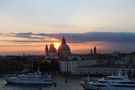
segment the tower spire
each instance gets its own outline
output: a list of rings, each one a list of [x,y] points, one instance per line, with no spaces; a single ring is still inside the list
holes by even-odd
[[[95,45],[94,47],[94,54],[98,53],[97,52],[97,49]]]
[[[62,40],[62,44],[66,44],[66,42],[64,36],[63,36]]]
[[[48,45],[46,43],[45,50],[46,56],[50,55],[49,54],[48,49]]]

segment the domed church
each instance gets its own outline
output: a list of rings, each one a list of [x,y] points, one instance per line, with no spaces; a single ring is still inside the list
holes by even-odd
[[[58,49],[58,52],[59,56],[63,56],[66,57],[71,55],[70,47],[66,44],[66,41],[64,37],[63,36],[61,44]]]

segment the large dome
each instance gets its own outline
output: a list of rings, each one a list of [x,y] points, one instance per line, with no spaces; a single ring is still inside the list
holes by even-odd
[[[58,51],[59,55],[63,56],[67,56],[71,55],[70,47],[67,45],[65,40],[63,36],[62,43],[58,49]]]

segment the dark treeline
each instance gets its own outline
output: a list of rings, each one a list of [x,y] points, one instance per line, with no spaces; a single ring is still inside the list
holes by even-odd
[[[44,61],[44,56],[1,56],[0,59],[0,74],[6,74],[17,73],[21,73],[36,72],[39,68],[40,70],[40,71],[44,73],[45,72],[54,72],[59,70],[59,67],[58,62],[54,61],[53,61],[50,63]]]

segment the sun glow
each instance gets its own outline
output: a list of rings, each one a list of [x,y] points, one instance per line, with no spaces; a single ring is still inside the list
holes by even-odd
[[[54,46],[57,50],[59,48],[60,44],[61,43],[56,42],[58,43],[54,43]]]

